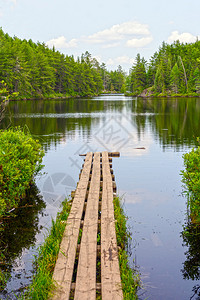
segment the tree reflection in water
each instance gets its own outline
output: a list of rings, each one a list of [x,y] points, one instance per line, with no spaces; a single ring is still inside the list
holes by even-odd
[[[183,239],[183,246],[187,246],[188,250],[185,252],[186,258],[185,262],[183,264],[183,269],[181,270],[183,275],[183,278],[187,280],[191,279],[194,280],[199,280],[200,278],[200,228],[200,224],[195,224],[190,221],[192,220],[189,220],[181,234]],[[200,285],[195,285],[193,288],[193,294],[190,299],[200,299]]]
[[[16,258],[20,257],[24,249],[28,249],[35,244],[36,240],[36,234],[40,232],[42,228],[40,228],[39,223],[39,216],[42,212],[46,205],[39,194],[39,191],[35,185],[32,185],[30,189],[27,192],[26,198],[21,201],[20,207],[14,210],[9,216],[4,218],[0,230],[0,251],[3,255],[3,260],[0,265],[2,271],[7,273],[8,276],[11,272],[14,263]]]

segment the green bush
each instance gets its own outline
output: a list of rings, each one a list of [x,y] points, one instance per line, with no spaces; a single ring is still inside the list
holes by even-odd
[[[190,152],[183,155],[184,160],[185,170],[181,171],[181,173],[183,177],[182,181],[185,185],[186,189],[186,193],[188,194],[188,206],[189,208],[191,221],[194,223],[199,223],[200,221],[200,146],[199,146],[195,149],[193,148]]]
[[[1,130],[0,133],[0,217],[7,211],[13,208],[18,206],[20,199],[24,197],[27,189],[32,181],[33,177],[37,172],[41,170],[42,166],[41,164],[44,153],[39,142],[34,140],[29,133],[19,127],[6,130]]]

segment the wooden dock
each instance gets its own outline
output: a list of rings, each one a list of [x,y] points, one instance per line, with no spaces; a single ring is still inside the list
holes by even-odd
[[[116,238],[113,199],[113,194],[116,190],[116,186],[112,169],[112,156],[117,156],[117,154],[105,152],[100,153],[98,152],[94,153],[90,152],[85,156],[85,161],[80,174],[80,178],[74,196],[70,213],[66,225],[62,241],[60,246],[60,250],[54,271],[53,277],[57,284],[56,290],[52,299],[55,300],[74,299],[78,300],[91,299],[116,300],[123,299],[118,257],[118,250]]]

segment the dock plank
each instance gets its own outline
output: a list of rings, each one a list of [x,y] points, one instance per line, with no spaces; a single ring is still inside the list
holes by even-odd
[[[119,266],[117,245],[115,227],[114,209],[113,204],[113,184],[110,169],[109,161],[107,152],[102,152],[102,161],[103,183],[102,201],[101,216],[101,274],[102,296],[102,300],[118,300],[123,299],[123,295],[121,285],[121,280]]]
[[[88,184],[91,167],[93,153],[89,152],[85,159],[84,167],[82,171],[80,180],[77,187],[72,205],[72,207],[69,215],[61,244],[59,253],[53,275],[53,279],[56,281],[57,285],[54,295],[52,299],[54,300],[58,299],[60,300],[69,299],[72,278],[77,245],[81,220]]]
[[[77,272],[75,294],[74,299],[77,300],[81,299],[82,300],[96,300],[96,271],[97,249],[97,241],[98,219],[99,193],[100,191],[100,153],[95,153],[93,161],[93,168],[88,197],[83,228],[80,250]]]

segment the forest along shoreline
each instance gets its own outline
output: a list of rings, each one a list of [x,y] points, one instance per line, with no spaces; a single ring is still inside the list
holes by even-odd
[[[11,37],[0,28],[0,37],[1,41],[0,48],[1,53],[0,60],[0,123],[6,111],[6,105],[9,101],[34,99],[60,99],[88,97],[104,93],[124,93],[129,96],[147,97],[200,97],[200,40],[194,43],[184,44],[177,41],[169,45],[165,41],[148,62],[138,54],[128,76],[119,65],[116,71],[108,71],[105,64],[101,64],[87,51],[75,60],[74,56],[69,56],[62,54],[54,48],[50,49],[43,43],[35,43],[31,40],[22,40],[16,37]],[[9,218],[10,213],[20,205],[21,201],[34,183],[34,176],[41,170],[44,153],[38,141],[34,140],[26,125],[22,128],[9,128],[0,131],[0,231],[4,231],[4,218]],[[200,218],[199,203],[200,150],[198,142],[196,149],[184,157],[186,170],[183,174],[183,180],[188,198],[188,225],[183,233],[185,244],[189,243],[191,238],[199,227]],[[6,270],[5,257],[6,249],[2,249],[0,259],[0,289],[4,288],[9,275]],[[127,268],[126,259],[123,269]],[[138,287],[138,278],[135,283]],[[121,210],[120,215],[124,215]],[[124,249],[126,247],[126,239]]]
[[[0,48],[1,52],[0,63],[0,83],[1,98],[6,99],[9,94],[9,99],[17,100],[40,99],[60,99],[74,97],[88,97],[99,95],[103,92],[112,93],[125,93],[125,95],[148,97],[160,96],[173,97],[183,96],[200,97],[200,40],[193,43],[184,44],[177,41],[171,44],[163,43],[161,47],[153,55],[148,62],[138,54],[135,59],[135,62],[131,68],[128,76],[119,64],[117,69],[113,71],[108,71],[105,63],[100,63],[87,51],[75,60],[74,56],[69,56],[56,51],[54,47],[51,49],[44,43],[35,43],[31,40],[22,40],[16,37],[11,37],[0,28],[0,38],[2,42]]]

